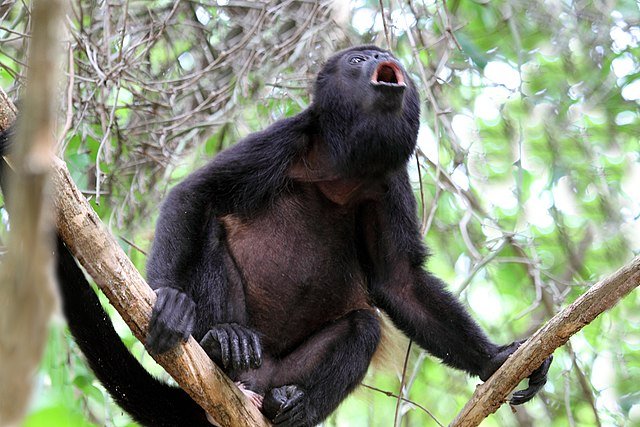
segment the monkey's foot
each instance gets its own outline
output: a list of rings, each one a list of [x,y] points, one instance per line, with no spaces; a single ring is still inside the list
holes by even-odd
[[[236,385],[258,410],[262,409],[263,396],[253,391],[248,389],[242,382],[235,382]],[[219,427],[219,424],[217,424],[213,416],[208,413],[206,413],[207,420],[213,425],[211,426]]]
[[[219,324],[210,329],[200,342],[200,344],[212,360],[226,369],[231,368],[237,371],[245,371],[252,369],[259,368],[262,363],[262,353],[260,341],[258,335],[250,329],[241,325],[233,323]]]
[[[246,387],[244,383],[240,382],[235,383],[238,387],[243,393],[251,402],[256,408],[261,409],[263,404],[264,396],[251,390]]]
[[[305,420],[306,415],[304,411],[305,406],[304,401],[305,393],[294,385],[287,385],[269,390],[264,398],[262,406],[262,411],[274,425],[285,427],[303,426],[307,424]]]

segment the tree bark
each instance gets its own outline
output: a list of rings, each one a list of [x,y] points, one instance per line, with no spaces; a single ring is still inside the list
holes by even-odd
[[[27,81],[23,118],[19,124],[13,158],[15,173],[9,183],[11,222],[7,254],[3,259],[0,279],[0,425],[11,426],[20,424],[30,400],[33,379],[45,346],[49,319],[55,307],[55,292],[52,284],[51,233],[53,226],[53,216],[49,214],[48,179],[54,144],[52,133],[55,118],[51,108],[55,97],[59,64],[59,31],[64,4],[62,0],[39,0],[33,2],[32,17],[32,37],[29,52]],[[0,126],[5,127],[15,120],[16,110],[2,91],[0,95]]]
[[[488,381],[477,387],[471,399],[450,425],[452,427],[465,426],[477,426],[489,415],[493,413],[505,402],[508,395],[518,384],[523,379],[530,375],[555,349],[567,342],[569,338],[591,322],[599,315],[616,304],[625,296],[640,285],[640,256],[636,258],[613,274],[597,283],[575,301],[553,317],[550,321],[529,338],[493,375]]]

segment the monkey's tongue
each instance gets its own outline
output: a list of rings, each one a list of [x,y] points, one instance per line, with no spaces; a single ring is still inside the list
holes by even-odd
[[[390,61],[386,61],[379,64],[375,70],[372,76],[371,81],[374,85],[397,86],[406,86],[404,82],[404,78],[402,73],[398,65]]]

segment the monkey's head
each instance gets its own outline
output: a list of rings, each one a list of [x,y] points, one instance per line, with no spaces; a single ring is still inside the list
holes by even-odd
[[[336,169],[346,175],[379,174],[404,165],[415,148],[420,116],[419,98],[414,84],[402,65],[391,53],[374,46],[359,46],[341,51],[330,58],[320,72],[316,81],[313,107],[319,119],[321,133],[331,149]]]

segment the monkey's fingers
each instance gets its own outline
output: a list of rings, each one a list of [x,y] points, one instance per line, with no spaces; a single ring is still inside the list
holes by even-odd
[[[200,341],[199,343],[209,357],[213,361],[220,366],[222,363],[222,354],[221,347],[219,342],[215,336],[214,331],[210,330],[205,335]]]
[[[195,325],[195,309],[196,307],[194,302],[190,300],[192,304],[190,304],[183,314],[180,324],[183,329],[181,330],[182,336],[181,337],[182,341],[187,341],[193,330]]]
[[[228,333],[231,345],[231,355],[234,369],[239,370],[248,370],[249,366],[249,348],[244,329],[239,325],[232,323],[224,326],[224,328]]]
[[[304,421],[305,416],[304,411],[304,407],[302,404],[298,404],[286,412],[280,414],[273,420],[273,424],[280,427],[301,427],[307,425]]]
[[[233,369],[238,370],[242,370],[240,343],[240,337],[236,333],[233,327],[229,324],[224,324],[226,325],[221,325],[225,332],[228,338],[231,363]]]
[[[527,389],[518,391],[513,394],[509,402],[512,405],[520,405],[525,403],[532,399],[537,393],[544,385],[544,383],[535,386],[530,384]]]
[[[256,333],[250,332],[251,345],[252,349],[251,360],[251,368],[259,368],[262,363],[262,353],[261,346],[258,335]]]
[[[216,338],[220,345],[221,353],[221,357],[222,363],[225,368],[228,367],[231,361],[231,352],[229,338],[226,332],[222,330],[219,330],[214,333]]]
[[[240,338],[241,352],[240,357],[241,355],[241,364],[243,370],[247,370],[251,367],[250,363],[251,353],[249,339],[247,335],[241,335]]]
[[[210,329],[201,341],[200,344],[211,359],[225,368],[230,367],[236,370],[240,370],[245,371],[250,369],[259,367],[262,362],[262,357],[261,346],[257,334],[251,330],[241,325],[233,323],[227,324],[219,324]]]
[[[195,303],[185,294],[176,289],[165,287],[154,290],[158,296],[154,305],[148,331],[147,343],[147,347],[152,354],[157,354],[162,353],[172,348],[181,340],[186,340],[192,332],[195,320]]]
[[[158,305],[157,303],[154,307],[148,329],[146,341],[147,350],[152,354],[159,354],[169,349],[173,344],[177,343],[178,337],[170,333],[170,332],[163,320],[160,319],[160,310],[156,309]]]
[[[203,348],[210,358],[217,363],[221,364],[224,368],[228,367],[230,360],[230,352],[228,336],[225,331],[219,328],[214,328],[209,330],[200,343]]]
[[[527,402],[532,399],[547,382],[547,374],[554,356],[549,356],[542,364],[542,365],[532,372],[529,378],[527,389],[518,391],[513,394],[510,400],[510,405],[519,405]]]
[[[152,354],[160,354],[166,352],[176,345],[180,340],[181,336],[174,332],[161,326],[155,326],[154,328],[150,328],[146,343],[148,351]]]
[[[238,356],[240,360],[241,369],[246,370],[259,367],[261,364],[262,360],[261,348],[257,334],[250,329],[238,324],[230,324],[234,331],[238,337],[240,345],[240,352]]]
[[[270,390],[263,401],[263,410],[273,423],[274,425],[290,427],[304,425],[304,392],[294,385],[286,385]]]
[[[301,425],[304,417],[304,407],[303,403],[304,393],[296,388],[294,394],[288,398],[287,402],[281,407],[279,412],[273,420],[274,425],[291,427]]]

